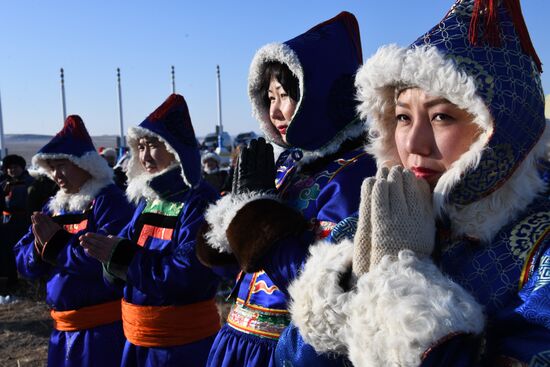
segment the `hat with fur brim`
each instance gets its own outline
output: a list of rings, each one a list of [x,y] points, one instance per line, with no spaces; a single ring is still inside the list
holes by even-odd
[[[77,115],[71,115],[66,118],[63,128],[43,147],[32,157],[32,164],[52,177],[51,167],[48,164],[48,160],[56,160],[67,159],[90,174],[94,178],[100,180],[112,180],[113,172],[106,162],[95,149],[94,145],[81,117]]]

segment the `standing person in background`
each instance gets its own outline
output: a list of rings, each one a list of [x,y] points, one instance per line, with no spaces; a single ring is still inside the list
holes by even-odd
[[[0,229],[0,295],[6,296],[14,292],[17,282],[17,271],[13,251],[13,247],[17,242],[25,233],[30,223],[30,218],[29,214],[26,210],[27,196],[27,189],[34,181],[26,169],[26,162],[24,158],[18,155],[7,155],[2,161],[3,170],[7,173],[4,180],[0,182],[0,187],[3,193],[0,199],[0,209],[2,212],[2,221]]]
[[[458,0],[437,25],[407,48],[391,45],[380,48],[358,72],[356,81],[361,114],[368,117],[373,137],[368,149],[375,157],[380,168],[376,178],[368,178],[363,184],[358,228],[354,240],[337,246],[322,244],[312,247],[311,255],[299,278],[290,288],[293,304],[293,317],[302,334],[319,352],[348,354],[354,366],[548,366],[550,362],[550,201],[545,193],[548,186],[540,176],[538,160],[546,158],[550,136],[550,122],[544,117],[544,97],[540,77],[542,68],[523,19],[519,2],[515,0],[483,2],[476,0]]]
[[[114,181],[117,186],[122,190],[126,190],[127,184],[127,178],[125,173],[123,169],[120,165],[117,165],[117,153],[115,149],[110,147],[101,149],[100,154],[107,162],[109,166],[113,169],[114,173]]]
[[[203,179],[213,187],[221,194],[231,190],[231,186],[228,180],[228,172],[220,169],[220,156],[213,152],[208,152],[203,155],[201,159],[202,167],[202,175]]]
[[[33,165],[46,173],[56,182],[60,189],[44,208],[42,212],[35,212],[31,217],[32,225],[28,232],[14,247],[18,271],[23,276],[34,280],[45,275],[47,279],[46,290],[46,303],[51,309],[51,315],[54,321],[54,330],[51,335],[48,353],[48,365],[73,367],[119,366],[124,342],[120,308],[121,288],[104,283],[102,264],[88,255],[79,244],[78,237],[89,231],[99,232],[108,235],[116,234],[130,221],[133,208],[126,199],[123,192],[112,183],[112,171],[97,152],[81,118],[75,114],[66,118],[63,129],[33,157]]]
[[[235,173],[233,191],[210,208],[206,215],[208,226],[203,229],[198,250],[202,261],[213,266],[236,261],[242,270],[234,291],[234,303],[226,323],[218,335],[209,357],[208,366],[272,366],[276,364],[275,351],[278,341],[294,330],[288,327],[287,285],[299,272],[310,244],[315,240],[329,236],[340,238],[352,235],[356,219],[350,217],[357,209],[361,183],[364,177],[374,173],[374,163],[363,150],[364,138],[363,122],[356,115],[353,88],[354,75],[362,60],[359,31],[356,19],[351,13],[343,13],[282,44],[269,44],[260,49],[253,58],[249,74],[249,95],[254,113],[268,139],[285,149],[275,163],[272,145],[260,138],[242,150]],[[303,343],[296,349],[296,355],[316,352]],[[330,364],[337,361],[325,360]]]
[[[110,277],[125,284],[122,311],[124,329],[127,340],[121,366],[203,366],[215,336],[220,327],[220,320],[214,298],[219,280],[211,270],[200,263],[195,254],[196,233],[204,221],[203,214],[208,204],[213,202],[219,197],[215,191],[201,179],[200,155],[187,105],[182,95],[173,94],[138,126],[129,129],[127,140],[131,153],[127,171],[129,181],[127,194],[138,206],[132,219],[117,238],[88,233],[80,239],[88,253],[103,262]]]
[[[114,148],[106,147],[108,148],[103,148],[100,153],[100,154],[107,162],[109,166],[109,167],[113,168],[116,164],[117,160],[117,153],[115,149]]]
[[[33,176],[34,180],[28,188],[27,191],[27,212],[29,216],[33,213],[41,210],[51,197],[55,195],[59,189],[56,183],[43,171],[31,169],[30,174]]]

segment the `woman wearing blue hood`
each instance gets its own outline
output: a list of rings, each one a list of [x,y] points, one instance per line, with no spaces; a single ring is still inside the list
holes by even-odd
[[[201,180],[200,154],[186,103],[182,96],[173,94],[138,126],[129,129],[128,139],[131,155],[127,170],[128,180],[127,196],[138,205],[134,217],[118,237],[107,237],[90,233],[81,238],[82,245],[93,256],[103,262],[110,277],[125,281],[122,315],[124,332],[127,339],[121,366],[199,366],[204,365],[215,335],[220,327],[220,321],[214,297],[219,279],[211,270],[200,263],[195,254],[195,242],[197,231],[204,221],[203,214],[208,204],[216,200],[218,196],[210,186]]]
[[[318,239],[331,237],[336,240],[353,235],[356,221],[351,215],[357,211],[361,181],[375,170],[374,163],[364,150],[364,130],[362,121],[356,116],[353,89],[353,78],[362,61],[362,55],[357,21],[352,14],[345,12],[284,43],[266,45],[256,53],[249,71],[249,94],[254,112],[268,140],[284,148],[275,164],[272,146],[261,139],[252,142],[240,155],[233,192],[209,208],[206,215],[207,221],[197,247],[201,260],[208,265],[218,265],[235,260],[241,269],[233,294],[235,301],[225,324],[216,339],[208,360],[208,366],[274,366],[277,342],[290,321],[287,306],[287,286],[300,269],[310,243]],[[300,352],[309,346],[301,345]]]
[[[376,157],[379,170],[375,178],[367,178],[363,185],[357,232],[353,241],[334,246],[322,244],[311,247],[311,254],[300,276],[288,289],[293,299],[292,317],[304,338],[320,352],[347,354],[355,366],[550,366],[550,202],[547,195],[547,185],[540,175],[538,161],[547,157],[550,127],[544,116],[544,96],[540,80],[541,64],[531,43],[518,0],[457,0],[443,20],[409,47],[384,46],[361,67],[356,79],[361,115],[368,116],[373,137],[367,149]]]
[[[28,232],[14,247],[18,272],[23,276],[32,279],[46,277],[46,303],[51,309],[50,313],[54,321],[54,330],[51,335],[48,352],[48,365],[74,367],[119,366],[125,339],[121,323],[121,288],[104,283],[101,263],[87,254],[79,244],[79,236],[89,231],[109,235],[117,234],[130,221],[134,207],[127,201],[123,192],[113,182],[113,174],[106,162],[97,152],[81,118],[75,114],[66,118],[63,129],[33,157],[33,165],[53,179],[60,189],[48,202],[40,213],[34,213],[31,218],[32,225]]]

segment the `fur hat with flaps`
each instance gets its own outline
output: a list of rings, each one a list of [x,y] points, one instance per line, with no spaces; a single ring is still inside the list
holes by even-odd
[[[90,174],[94,179],[112,181],[113,172],[104,159],[97,152],[81,117],[77,115],[71,115],[66,118],[63,129],[53,137],[50,142],[40,149],[36,155],[32,157],[32,164],[45,172],[51,177],[51,170],[47,162],[48,160],[67,159]]]
[[[363,131],[355,110],[357,103],[354,99],[354,91],[353,82],[355,74],[362,61],[362,54],[358,23],[354,16],[346,11],[314,27],[303,34],[283,43],[268,44],[257,51],[250,66],[248,88],[254,116],[258,121],[267,139],[281,146],[286,145],[270,121],[269,108],[264,106],[263,101],[267,92],[262,86],[263,75],[268,62],[278,62],[286,65],[298,81],[300,97],[286,135],[288,144],[306,151],[323,151],[323,155],[335,152],[344,140],[361,135]]]
[[[535,52],[522,16],[518,0],[457,0],[445,17],[437,25],[407,48],[392,45],[381,47],[357,73],[356,84],[362,117],[368,117],[372,141],[368,149],[376,158],[379,166],[400,164],[394,141],[395,121],[395,100],[398,91],[410,87],[418,87],[430,95],[444,98],[471,114],[480,132],[475,142],[440,178],[434,190],[434,204],[438,212],[449,215],[454,226],[453,232],[489,240],[500,227],[528,205],[545,187],[536,172],[536,160],[545,154],[547,123],[544,116],[544,97],[540,81],[541,64]]]
[[[130,188],[132,181],[138,177],[143,177],[146,172],[139,161],[139,154],[137,146],[140,138],[147,137],[153,137],[164,143],[168,151],[175,156],[181,170],[181,176],[185,185],[190,188],[197,186],[201,178],[201,168],[200,153],[186,102],[183,96],[176,94],[172,94],[152,113],[141,123],[136,127],[130,127],[127,137],[131,153],[131,158],[128,164],[127,173]],[[132,194],[127,190],[128,195],[132,198]]]

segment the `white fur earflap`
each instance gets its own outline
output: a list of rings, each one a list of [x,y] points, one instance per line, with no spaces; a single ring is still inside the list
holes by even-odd
[[[263,107],[263,95],[264,91],[260,90],[266,62],[279,62],[285,64],[298,80],[300,93],[303,94],[304,86],[304,73],[301,63],[296,54],[290,47],[285,44],[279,43],[272,43],[264,46],[257,51],[253,59],[249,69],[248,83],[249,97],[252,105],[253,115],[260,122],[260,126],[267,139],[281,146],[287,146],[282,140],[280,135],[271,122],[269,116],[269,110]],[[303,97],[299,99],[294,115],[298,112]]]
[[[349,331],[346,335],[350,361],[357,367],[368,366],[420,366],[422,354],[431,346],[449,334],[460,332],[466,333],[479,334],[484,330],[484,319],[482,308],[468,292],[442,274],[430,259],[419,259],[411,250],[400,251],[397,261],[393,261],[386,257],[368,273],[359,278],[357,285],[357,295],[351,299],[349,319]]]
[[[215,203],[211,204],[207,209],[205,213],[205,219],[211,229],[205,234],[206,242],[214,249],[222,253],[233,253],[227,239],[226,232],[229,225],[237,213],[243,206],[252,201],[260,199],[267,199],[280,201],[276,196],[258,192],[251,192],[237,195],[230,194],[223,197]]]
[[[344,290],[340,285],[342,276],[352,267],[353,243],[349,240],[345,240],[336,245],[325,242],[321,242],[310,247],[310,255],[301,274],[293,281],[288,290],[292,300],[289,307],[293,323],[298,327],[303,338],[309,344],[319,353],[334,353],[345,354],[347,350],[345,339],[346,339],[350,301],[355,296],[355,292]]]
[[[37,168],[37,170],[46,174],[52,179],[54,179],[50,167],[47,162],[49,160],[58,160],[67,159],[82,169],[89,173],[92,177],[101,181],[106,180],[112,182],[113,174],[113,169],[109,167],[105,159],[100,156],[96,151],[90,151],[79,157],[73,155],[58,153],[60,154],[49,154],[39,153],[33,156],[32,161],[32,165]]]
[[[97,195],[102,189],[112,183],[111,178],[105,178],[99,179],[95,178],[91,178],[80,188],[79,192],[74,194],[66,193],[62,190],[58,190],[55,196],[49,201],[48,206],[49,210],[56,214],[62,211],[82,211],[86,210]]]

